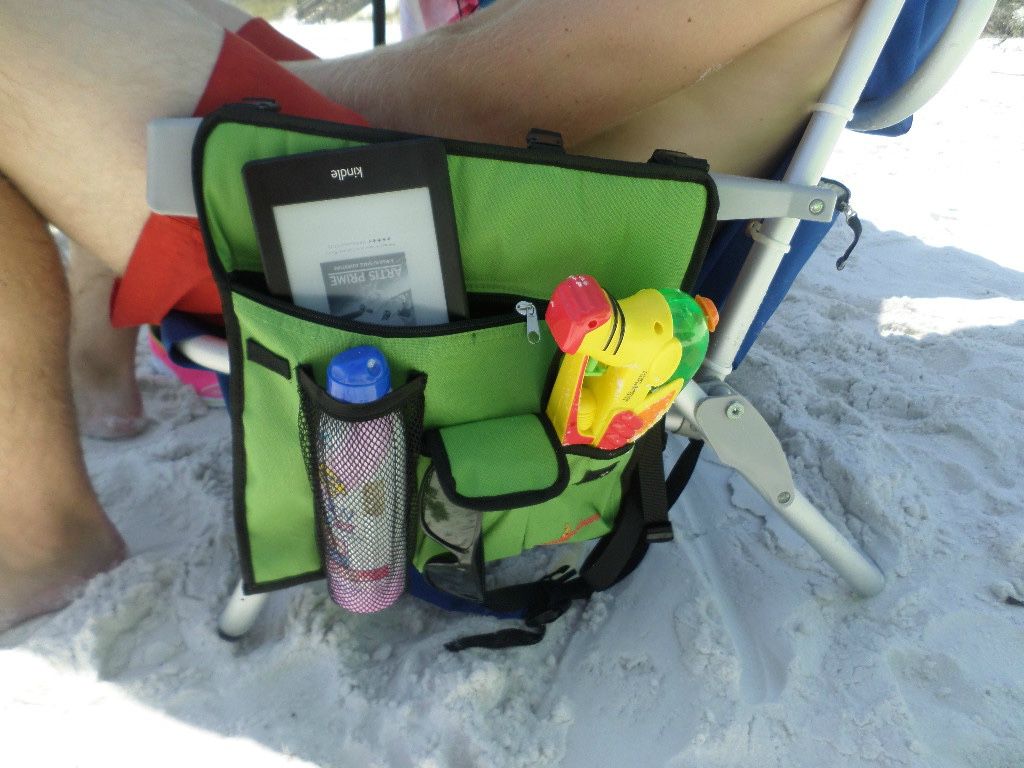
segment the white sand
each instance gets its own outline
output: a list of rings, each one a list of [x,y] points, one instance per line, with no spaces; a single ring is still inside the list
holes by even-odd
[[[87,463],[103,500],[132,549],[129,561],[98,579],[67,609],[0,636],[0,764],[5,766],[168,767],[219,765],[465,768],[472,766],[873,766],[1018,768],[1024,764],[1024,611],[1006,598],[1024,599],[1024,398],[1020,373],[1024,365],[1024,251],[1020,244],[1020,179],[1024,177],[1024,46],[981,43],[944,93],[918,115],[916,128],[902,140],[847,135],[830,171],[855,189],[854,206],[865,220],[864,240],[843,274],[831,266],[849,237],[837,226],[734,379],[774,425],[790,457],[799,487],[878,561],[889,579],[883,594],[859,601],[740,479],[707,454],[674,514],[676,542],[656,547],[633,579],[569,612],[537,647],[501,652],[444,653],[443,640],[495,626],[485,618],[449,616],[406,597],[384,614],[359,618],[334,608],[320,583],[277,593],[249,638],[230,645],[215,635],[215,617],[238,577],[230,507],[229,433],[226,414],[139,362],[151,429],[125,443],[86,442]]]

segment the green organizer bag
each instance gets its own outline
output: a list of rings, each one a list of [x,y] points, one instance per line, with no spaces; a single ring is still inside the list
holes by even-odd
[[[718,202],[705,162],[660,150],[650,164],[630,163],[575,156],[547,144],[520,149],[444,140],[471,318],[439,326],[375,327],[299,308],[268,293],[240,170],[249,160],[415,138],[405,134],[281,115],[263,106],[230,105],[204,119],[192,153],[197,207],[211,265],[222,296],[231,365],[230,409],[233,427],[235,513],[244,588],[252,594],[324,577],[324,565],[315,514],[320,494],[311,467],[327,363],[339,351],[367,343],[380,349],[389,362],[395,390],[387,397],[402,418],[407,442],[409,559],[419,572],[428,574],[460,559],[422,526],[424,504],[458,490],[443,503],[474,510],[482,530],[480,562],[511,556],[533,546],[603,536],[601,550],[636,550],[671,533],[657,499],[664,496],[660,431],[652,430],[635,445],[611,453],[558,445],[543,414],[550,378],[559,353],[542,321],[540,341],[528,338],[526,318],[515,309],[519,301],[533,302],[539,318],[555,286],[569,274],[592,273],[611,296],[625,297],[647,287],[685,288],[692,282],[712,232]],[[580,577],[542,580],[543,585],[474,595],[482,610],[545,615],[545,604],[564,602],[551,592],[586,596],[597,583],[616,580],[627,565],[622,562],[579,587]],[[616,536],[638,539],[630,545],[603,541]],[[635,520],[625,523],[619,509],[635,509]]]

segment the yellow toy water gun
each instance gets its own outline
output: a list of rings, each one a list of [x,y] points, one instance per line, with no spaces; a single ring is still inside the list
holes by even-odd
[[[603,449],[616,449],[636,440],[667,412],[677,395],[702,364],[708,345],[708,334],[717,325],[718,315],[714,305],[707,297],[692,297],[675,289],[644,289],[621,301],[616,301],[589,275],[573,275],[557,285],[544,316],[558,347],[565,353],[546,411],[563,445],[589,445]]]

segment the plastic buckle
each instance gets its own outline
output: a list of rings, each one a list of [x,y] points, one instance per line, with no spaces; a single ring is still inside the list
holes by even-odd
[[[551,149],[564,151],[564,143],[561,134],[557,132],[538,128],[533,128],[528,133],[526,139],[527,145],[529,149]]]
[[[708,172],[710,168],[709,162],[704,159],[691,156],[685,153],[666,149],[656,149],[653,153],[648,161],[649,164],[654,164],[679,167],[683,168],[696,169],[704,172]]]
[[[673,541],[674,537],[673,527],[669,521],[664,522],[650,523],[645,528],[645,538],[648,543],[663,542]]]
[[[542,627],[555,621],[567,611],[571,605],[574,598],[571,587],[576,582],[572,581],[577,575],[575,570],[568,566],[563,566],[552,573],[544,577],[541,582],[545,604],[543,608],[529,610],[523,619],[527,626],[533,628]]]
[[[555,621],[559,618],[567,611],[570,606],[572,601],[568,598],[554,603],[538,613],[525,617],[525,623],[528,627],[535,628],[542,627]]]

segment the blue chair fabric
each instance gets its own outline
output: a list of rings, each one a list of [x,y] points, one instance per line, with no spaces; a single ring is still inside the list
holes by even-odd
[[[905,84],[932,50],[951,18],[956,6],[956,0],[909,0],[903,9],[867,83],[858,106],[864,106],[884,100]],[[791,249],[784,259],[733,363],[734,368],[738,366],[788,292],[800,271],[828,232],[832,223],[805,222],[800,223],[791,244]],[[728,222],[715,236],[696,282],[695,291],[709,297],[720,307],[726,306],[729,294],[752,243],[746,232],[746,222]],[[888,136],[899,136],[908,132],[913,121],[911,116],[897,125],[872,133]],[[788,156],[771,178],[780,179],[788,163]]]

